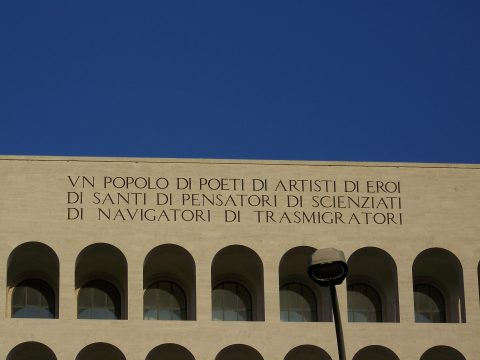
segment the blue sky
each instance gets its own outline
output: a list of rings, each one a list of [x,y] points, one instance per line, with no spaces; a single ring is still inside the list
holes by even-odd
[[[113,1],[3,1],[0,6],[0,154],[219,158],[480,163],[480,1],[302,1],[176,1]]]

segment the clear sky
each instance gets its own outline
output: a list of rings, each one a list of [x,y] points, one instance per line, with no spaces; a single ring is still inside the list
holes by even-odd
[[[309,1],[300,0],[252,1],[40,1],[1,1],[0,9],[0,155],[63,155],[324,160],[449,162],[480,163],[480,0],[445,0]]]

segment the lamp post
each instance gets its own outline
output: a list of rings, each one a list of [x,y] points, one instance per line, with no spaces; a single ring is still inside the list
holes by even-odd
[[[310,263],[308,269],[308,274],[313,281],[319,285],[324,287],[329,286],[334,317],[338,350],[340,360],[346,360],[344,341],[340,315],[336,290],[336,285],[341,284],[348,274],[348,266],[343,252],[333,248],[316,250],[311,256]]]

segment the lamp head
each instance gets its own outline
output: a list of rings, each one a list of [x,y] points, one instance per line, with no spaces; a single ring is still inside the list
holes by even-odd
[[[308,274],[312,280],[321,286],[328,286],[341,284],[348,274],[348,266],[343,252],[334,248],[318,249],[311,256],[310,263],[308,269]]]

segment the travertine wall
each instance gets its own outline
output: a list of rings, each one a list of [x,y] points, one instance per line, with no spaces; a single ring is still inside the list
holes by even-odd
[[[225,347],[232,344],[246,344],[254,348],[267,360],[283,359],[290,350],[299,345],[310,344],[323,348],[333,359],[337,358],[334,326],[332,322],[296,323],[279,322],[279,261],[288,250],[303,245],[318,248],[335,247],[344,251],[347,257],[362,247],[375,247],[385,250],[395,261],[398,273],[399,323],[347,323],[346,284],[338,288],[348,359],[364,347],[373,344],[389,347],[401,359],[419,359],[426,350],[436,345],[446,345],[456,348],[468,359],[480,359],[477,341],[480,325],[478,265],[480,258],[480,167],[476,165],[446,165],[382,163],[347,163],[100,158],[15,157],[5,156],[0,159],[0,287],[6,290],[0,298],[0,358],[5,358],[11,349],[21,342],[36,341],[51,347],[58,359],[73,359],[87,344],[105,342],[117,346],[129,360],[145,359],[150,350],[163,343],[181,344],[200,360],[213,359]],[[156,246],[168,243],[180,245],[192,255],[196,266],[196,321],[143,321],[143,266],[146,255]],[[75,264],[78,254],[87,246],[95,243],[111,243],[125,255],[128,265],[128,321],[76,320]],[[211,321],[211,263],[216,253],[227,245],[244,245],[257,253],[263,263],[264,291],[264,321],[244,322]],[[10,319],[9,292],[6,281],[8,256],[18,245],[32,241],[44,243],[53,249],[59,258],[59,320]],[[463,268],[466,323],[419,324],[414,321],[412,286],[412,264],[419,253],[434,246],[448,250],[459,259]]]

